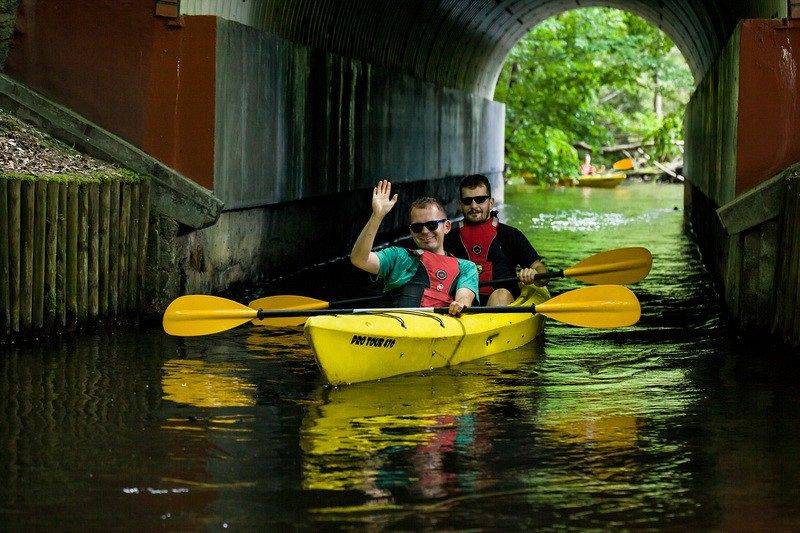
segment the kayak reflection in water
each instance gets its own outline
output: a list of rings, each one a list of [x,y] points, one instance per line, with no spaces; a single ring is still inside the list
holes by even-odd
[[[488,299],[487,306],[508,306],[521,292],[520,286],[535,283],[534,274],[546,272],[546,268],[539,255],[521,231],[505,224],[500,223],[496,212],[492,210],[494,203],[488,178],[480,173],[464,177],[459,186],[461,211],[465,219],[445,237],[444,244],[445,249],[456,257],[468,259],[477,264],[481,286],[480,297]],[[504,283],[490,284],[494,280],[508,279],[513,279]],[[518,282],[513,281],[516,275]],[[547,282],[537,283],[543,285]]]
[[[384,282],[385,301],[388,307],[449,307],[450,315],[458,316],[465,307],[470,306],[478,293],[478,273],[475,264],[465,259],[458,259],[445,253],[443,244],[445,234],[451,230],[451,224],[441,203],[436,199],[427,197],[416,200],[411,205],[409,213],[409,230],[417,249],[411,250],[394,246],[375,252],[371,251],[380,224],[397,202],[398,195],[391,196],[391,182],[382,179],[373,190],[371,216],[354,244],[350,257],[353,265],[376,276]]]

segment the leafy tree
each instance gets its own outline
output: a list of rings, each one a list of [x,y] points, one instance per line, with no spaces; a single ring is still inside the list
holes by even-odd
[[[575,174],[580,156],[573,146],[580,142],[587,143],[596,152],[602,146],[635,140],[654,140],[658,157],[669,158],[676,152],[672,140],[680,137],[683,110],[694,86],[691,74],[680,52],[666,35],[646,21],[628,12],[606,8],[589,8],[569,11],[545,21],[532,30],[509,54],[497,84],[495,99],[507,103],[507,154],[512,174],[531,174],[540,183],[553,183],[561,177]]]

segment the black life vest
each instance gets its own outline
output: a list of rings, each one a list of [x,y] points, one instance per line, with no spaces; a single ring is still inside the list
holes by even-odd
[[[419,265],[416,272],[406,284],[386,294],[386,304],[390,307],[447,307],[454,299],[456,288],[455,281],[460,272],[458,259],[452,256],[436,254],[428,251],[418,250],[407,250],[411,255],[419,260]]]
[[[494,215],[487,220],[478,224],[466,224],[462,222],[459,228],[459,236],[464,247],[467,253],[468,259],[472,261],[476,264],[479,274],[479,282],[481,283],[493,280],[493,264],[488,259],[489,249],[497,236],[499,221]],[[488,285],[479,287],[479,291],[481,295],[489,295],[493,290],[493,286]]]

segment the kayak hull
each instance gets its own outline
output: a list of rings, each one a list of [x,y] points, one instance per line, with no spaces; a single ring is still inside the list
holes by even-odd
[[[493,314],[453,316],[418,312],[382,312],[368,314],[321,316],[308,318],[305,327],[305,332],[321,370],[328,382],[335,385],[368,381],[399,375],[455,365],[519,347],[531,341],[541,333],[543,328],[543,316],[536,314]],[[523,295],[511,305],[534,305],[549,299],[548,290],[538,287],[526,287]]]

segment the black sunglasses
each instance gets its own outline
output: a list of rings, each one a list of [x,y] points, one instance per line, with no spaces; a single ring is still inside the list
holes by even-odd
[[[422,233],[423,228],[427,228],[431,232],[435,232],[440,224],[448,220],[446,219],[435,220],[424,222],[418,222],[409,224],[409,228],[411,232],[416,233]]]
[[[481,196],[466,197],[462,197],[460,200],[463,205],[468,206],[474,201],[479,205],[484,203],[491,197],[488,195],[479,195]]]

